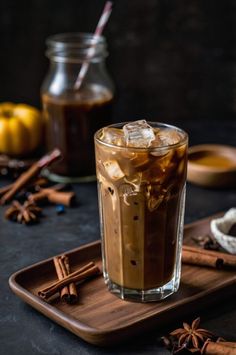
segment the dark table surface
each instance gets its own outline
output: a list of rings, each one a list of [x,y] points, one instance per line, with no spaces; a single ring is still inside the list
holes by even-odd
[[[160,336],[180,325],[182,320],[177,324],[173,324],[170,319],[168,328],[162,329],[154,329],[151,333],[132,339],[126,344],[106,349],[96,347],[86,343],[82,340],[42,315],[15,296],[8,287],[8,279],[11,274],[20,269],[44,259],[66,251],[99,238],[99,226],[96,183],[80,184],[74,186],[79,202],[78,207],[69,210],[63,215],[57,217],[55,207],[46,207],[45,212],[45,217],[39,225],[27,227],[15,224],[5,220],[3,216],[4,207],[0,212],[1,227],[0,240],[0,336],[0,354],[19,355],[46,354],[54,355],[93,354],[169,354],[160,344]],[[236,206],[236,189],[221,190],[205,189],[188,184],[187,188],[186,215],[185,222],[187,223],[229,208]],[[196,314],[193,309],[189,319],[193,319],[197,316],[201,316],[203,326],[229,340],[236,341],[236,315],[235,298],[228,299],[211,308],[205,309]],[[226,121],[222,124],[216,124],[212,128],[212,123],[204,122],[189,122],[185,124],[185,128],[190,134],[190,144],[203,143],[222,143],[236,145],[236,123],[232,121]]]

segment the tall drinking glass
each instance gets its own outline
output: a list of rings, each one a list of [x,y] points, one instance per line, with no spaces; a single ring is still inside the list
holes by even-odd
[[[181,263],[181,253],[183,229],[188,136],[184,131],[176,127],[156,122],[137,121],[127,124],[123,123],[109,126],[99,130],[95,135],[95,145],[101,229],[104,278],[109,290],[123,299],[145,302],[161,300],[177,291],[180,283]]]

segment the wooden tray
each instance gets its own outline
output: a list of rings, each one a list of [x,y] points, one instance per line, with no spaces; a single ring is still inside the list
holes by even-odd
[[[233,293],[236,291],[236,280],[235,271],[218,271],[208,268],[183,265],[180,290],[175,294],[161,302],[143,304],[123,301],[108,292],[103,280],[102,276],[93,279],[81,285],[79,289],[80,299],[78,305],[67,305],[56,299],[50,305],[36,296],[39,289],[48,285],[55,280],[55,273],[52,259],[48,259],[16,272],[9,278],[10,289],[26,302],[48,317],[90,343],[100,345],[111,345],[131,337],[136,334],[147,330],[155,326],[159,331],[170,322],[183,318],[194,311],[195,315],[202,308]],[[73,269],[91,260],[101,263],[100,242],[98,241],[65,253],[69,256]],[[214,217],[210,217],[185,226],[185,244],[192,244],[191,236],[209,233],[209,221]]]

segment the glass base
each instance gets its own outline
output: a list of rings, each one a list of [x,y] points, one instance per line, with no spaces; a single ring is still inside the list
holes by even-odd
[[[52,173],[50,170],[46,169],[44,169],[42,173],[43,176],[54,182],[63,183],[81,183],[92,182],[96,181],[96,175],[86,176],[76,177],[72,177],[64,176]]]
[[[151,302],[160,301],[164,299],[174,293],[178,291],[179,286],[179,282],[174,276],[171,281],[170,281],[166,284],[160,287],[147,290],[139,290],[126,288],[118,285],[114,283],[110,280],[107,278],[105,278],[105,283],[107,284],[108,288],[109,291],[123,300],[139,302],[145,303],[146,302]]]

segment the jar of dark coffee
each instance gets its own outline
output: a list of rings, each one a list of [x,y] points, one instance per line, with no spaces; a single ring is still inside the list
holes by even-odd
[[[112,82],[107,72],[105,65],[105,59],[107,55],[107,49],[105,37],[99,36],[95,36],[91,34],[78,33],[56,35],[48,38],[46,43],[48,47],[46,54],[50,60],[50,69],[43,83],[41,92],[45,125],[45,135],[47,150],[49,151],[56,147],[62,151],[63,159],[58,163],[51,167],[48,173],[49,177],[55,181],[67,182],[80,181],[89,181],[93,180],[95,173],[94,145],[93,136],[98,129],[111,123],[111,111],[114,91]],[[85,65],[86,62],[87,69],[80,86],[76,86],[81,68]]]

